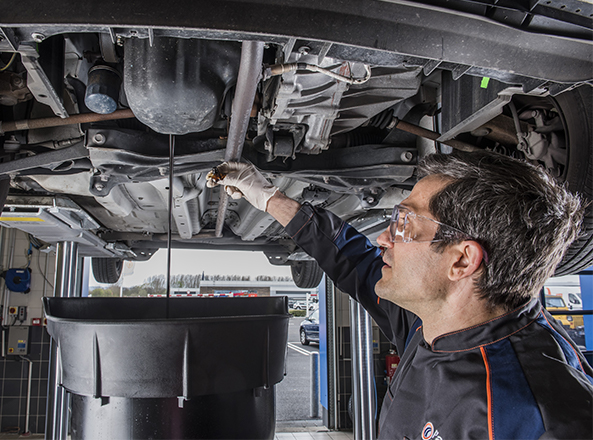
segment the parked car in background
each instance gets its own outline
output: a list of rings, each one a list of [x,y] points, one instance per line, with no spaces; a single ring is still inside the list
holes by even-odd
[[[309,345],[310,342],[314,342],[319,343],[319,310],[315,310],[315,311],[302,321],[300,325],[300,329],[299,333],[300,337],[300,341],[302,345]]]
[[[584,320],[583,315],[559,314],[553,314],[554,318],[561,323],[573,341],[583,350],[585,350],[585,343]],[[551,312],[565,311],[570,313],[570,309],[561,295],[545,295],[545,299],[546,309]]]
[[[546,286],[545,291],[546,295],[554,297],[561,297],[569,310],[582,310],[583,307],[582,302],[581,294],[576,292],[568,292],[564,290],[560,289],[555,289],[547,287]]]
[[[578,275],[567,275],[569,276],[553,277],[547,280],[544,286],[545,295],[554,296],[561,296],[569,310],[582,310],[583,306],[581,293],[580,278]]]
[[[582,315],[559,315],[553,314],[554,318],[561,322],[563,326],[573,330],[584,326],[584,320]],[[568,313],[570,310],[566,303],[561,295],[546,295],[545,298],[546,305],[546,309],[550,311],[561,311],[566,310]]]
[[[295,301],[292,306],[291,308],[295,310],[305,310],[306,308],[306,302],[302,301]]]

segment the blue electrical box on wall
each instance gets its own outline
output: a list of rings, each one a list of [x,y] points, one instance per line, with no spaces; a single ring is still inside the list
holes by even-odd
[[[20,293],[29,293],[30,289],[31,279],[31,271],[28,267],[24,269],[9,269],[3,274],[5,281],[6,286],[10,291]]]

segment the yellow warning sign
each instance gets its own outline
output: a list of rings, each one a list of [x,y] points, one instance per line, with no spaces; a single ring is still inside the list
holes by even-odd
[[[0,221],[15,222],[44,222],[46,221],[42,219],[37,217],[8,217],[0,216]]]

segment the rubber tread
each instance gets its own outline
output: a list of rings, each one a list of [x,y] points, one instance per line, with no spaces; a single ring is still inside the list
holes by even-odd
[[[116,284],[122,274],[123,264],[123,260],[116,258],[92,258],[92,267],[95,280],[100,283],[111,284]]]
[[[571,246],[556,270],[555,276],[574,274],[578,273],[593,265],[593,87],[585,85],[571,91],[563,93],[556,98],[558,104],[567,124],[570,148],[569,153],[569,167],[566,179],[569,189],[581,194],[588,203],[586,208],[580,237]]]
[[[307,289],[317,287],[321,281],[323,275],[323,271],[316,261],[299,261],[291,263],[291,271],[293,280],[298,287]]]

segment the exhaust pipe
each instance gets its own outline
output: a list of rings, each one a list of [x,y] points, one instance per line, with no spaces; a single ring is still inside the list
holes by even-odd
[[[252,41],[243,41],[240,64],[237,81],[236,91],[232,105],[231,118],[225,155],[225,161],[238,161],[241,156],[258,82],[261,76],[261,70],[263,58],[264,43]],[[222,188],[220,194],[219,206],[215,232],[215,237],[221,237],[228,205],[228,196]]]

